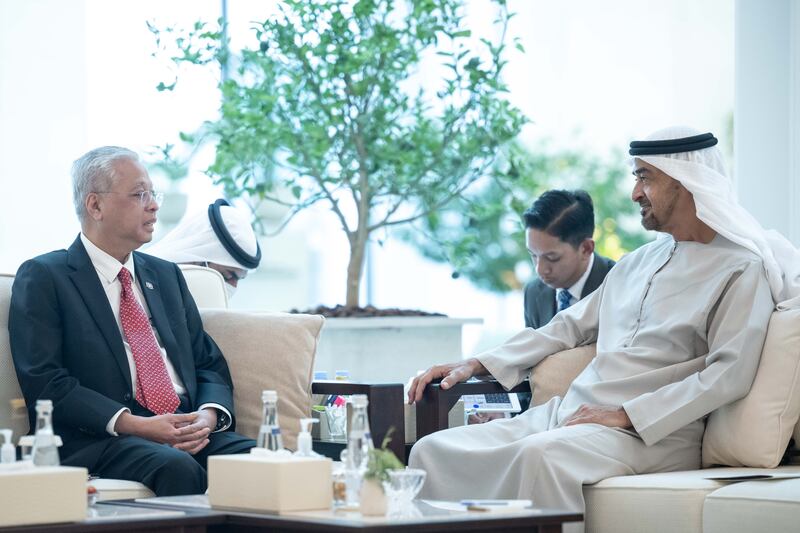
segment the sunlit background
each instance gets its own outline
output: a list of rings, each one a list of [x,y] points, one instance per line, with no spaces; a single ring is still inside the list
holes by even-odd
[[[508,0],[514,12],[509,38],[518,37],[526,52],[510,51],[505,75],[510,100],[530,118],[519,140],[533,152],[579,151],[624,172],[626,143],[667,125],[686,124],[718,135],[742,198],[767,227],[777,227],[798,244],[798,175],[800,86],[800,7],[790,0],[772,2],[665,0]],[[198,20],[214,21],[223,15],[220,0],[85,0],[0,0],[0,180],[4,202],[0,215],[0,272],[13,272],[25,258],[69,245],[80,229],[71,205],[69,170],[72,160],[93,147],[112,144],[127,146],[154,160],[157,146],[177,142],[179,131],[191,131],[216,115],[219,99],[214,71],[179,71],[153,53],[157,46],[146,24],[189,26]],[[410,242],[389,234],[370,246],[362,301],[381,307],[403,307],[483,319],[483,325],[466,327],[464,354],[485,348],[523,326],[521,290],[501,292],[480,289],[463,276],[455,279],[450,265],[425,259]],[[260,237],[264,258],[261,267],[245,281],[231,307],[280,311],[344,303],[347,242],[334,217],[321,205],[298,216],[280,235]],[[185,194],[188,214],[203,209],[222,193],[202,172],[214,157],[209,148],[194,153],[188,177],[172,184],[154,170],[153,177],[161,191]],[[233,49],[252,41],[251,22],[265,19],[275,8],[275,2],[228,0],[227,12]],[[469,1],[468,23],[475,33],[491,33],[491,2]],[[161,212],[157,238],[177,222],[182,212],[169,197]],[[761,37],[773,34],[786,13],[790,19],[785,35],[772,42]],[[523,284],[533,273],[529,265],[518,265],[512,276]],[[177,77],[180,81],[174,93],[156,91],[157,84]],[[283,212],[278,208],[261,210],[266,222],[276,224]],[[776,132],[777,138],[764,139],[763,131]]]

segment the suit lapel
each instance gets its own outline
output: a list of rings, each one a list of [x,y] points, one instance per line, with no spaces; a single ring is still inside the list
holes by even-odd
[[[604,259],[599,256],[595,252],[594,259],[591,271],[583,288],[581,296],[581,299],[587,296],[597,289],[603,281],[608,270]]]
[[[557,311],[556,302],[555,289],[543,284],[542,283],[543,289],[538,300],[537,298],[540,316],[540,325],[545,325],[554,317]]]
[[[100,282],[97,272],[88,255],[81,241],[79,236],[68,250],[68,265],[74,269],[70,276],[102,335],[105,339],[127,382],[129,390],[132,390],[132,382],[127,357],[120,332],[106,294]]]
[[[133,251],[136,276],[150,312],[153,328],[158,332],[168,357],[184,384],[187,383],[181,358],[176,355],[178,353],[177,342],[173,333],[164,305],[157,276],[149,266],[146,259],[137,253]]]

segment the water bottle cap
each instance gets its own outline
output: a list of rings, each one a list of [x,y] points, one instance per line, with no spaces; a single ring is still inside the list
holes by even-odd
[[[277,391],[271,390],[266,390],[262,391],[262,402],[277,402],[278,397],[277,396]]]
[[[35,402],[37,407],[48,408],[52,409],[52,400],[48,399],[39,399]]]

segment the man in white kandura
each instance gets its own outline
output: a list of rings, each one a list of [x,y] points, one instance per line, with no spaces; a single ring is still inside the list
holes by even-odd
[[[411,450],[410,465],[429,471],[422,496],[435,499],[484,498],[531,498],[536,506],[584,511],[582,486],[614,476],[699,468],[705,415],[747,394],[757,368],[770,316],[776,303],[792,298],[796,307],[800,290],[800,254],[780,234],[765,231],[736,201],[713,136],[685,128],[669,128],[631,145],[635,183],[631,198],[641,206],[642,226],[662,233],[659,238],[626,256],[611,270],[597,291],[557,315],[544,328],[523,330],[503,345],[468,360],[433,367],[413,380],[408,402],[420,401],[425,385],[440,377],[445,389],[472,376],[491,374],[507,389],[521,382],[535,365],[550,354],[596,342],[597,355],[563,395],[513,418],[438,432],[421,439]]]
[[[262,256],[260,247],[255,233],[251,227],[249,214],[231,206],[225,199],[218,199],[205,210],[185,217],[173,230],[158,241],[145,249],[146,253],[165,260],[181,264],[191,264],[208,267],[218,271],[225,280],[228,299],[232,298],[238,286],[238,282],[246,277],[249,271],[258,267]]]

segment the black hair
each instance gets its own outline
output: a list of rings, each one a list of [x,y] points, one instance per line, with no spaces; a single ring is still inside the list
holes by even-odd
[[[549,190],[542,194],[523,214],[525,227],[540,230],[558,238],[576,248],[587,238],[592,238],[594,231],[594,213],[592,199],[585,190]]]

